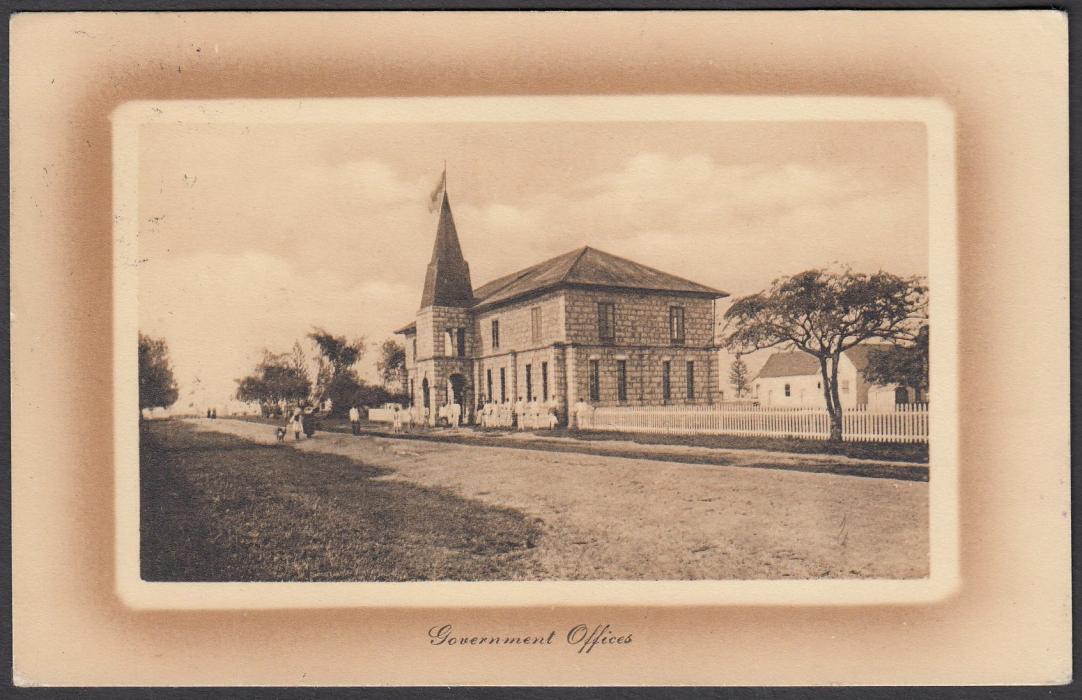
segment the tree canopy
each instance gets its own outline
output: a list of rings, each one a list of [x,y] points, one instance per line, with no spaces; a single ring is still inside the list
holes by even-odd
[[[255,401],[265,405],[299,401],[308,397],[311,389],[311,383],[305,375],[303,368],[296,365],[295,358],[292,353],[277,354],[264,350],[264,356],[251,375],[238,380],[236,399],[247,402]]]
[[[895,384],[913,389],[918,396],[926,395],[929,388],[929,327],[925,324],[918,331],[915,341],[910,345],[891,345],[884,348],[878,348],[869,353],[867,365],[863,371],[864,378],[871,383],[880,385]]]
[[[921,277],[904,277],[880,271],[873,274],[856,273],[849,269],[838,271],[814,269],[775,280],[769,289],[735,300],[725,314],[726,347],[739,353],[776,347],[783,349],[797,348],[819,359],[825,403],[831,420],[831,438],[840,440],[842,436],[842,410],[837,383],[838,365],[843,352],[863,342],[873,339],[915,342],[920,327],[926,323],[928,289]]]
[[[386,339],[380,347],[380,357],[377,362],[377,368],[384,383],[397,391],[403,386],[406,376],[405,347],[395,339]]]
[[[167,408],[175,403],[178,397],[178,388],[174,376],[169,356],[168,345],[164,339],[151,337],[140,333],[138,337],[139,356],[138,360],[139,384],[139,409],[160,407]]]
[[[743,396],[748,391],[750,378],[749,378],[747,366],[739,353],[730,364],[729,379],[736,392],[738,398]]]

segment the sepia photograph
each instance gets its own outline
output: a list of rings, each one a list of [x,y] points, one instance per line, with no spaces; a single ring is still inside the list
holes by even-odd
[[[353,116],[422,112],[423,117],[351,121],[351,105],[334,105],[339,122],[263,121],[258,102],[228,104],[229,119],[187,119],[168,103],[142,106],[133,179],[117,185],[133,200],[138,309],[139,575],[150,582],[665,581],[721,580],[928,579],[930,570],[929,482],[951,478],[951,465],[930,462],[930,127],[917,117],[891,119],[888,103],[875,119],[787,118],[797,102],[763,109],[751,101],[706,104],[723,118],[680,118],[674,102],[528,99],[460,101],[474,113],[440,122],[441,101],[352,105]],[[773,117],[733,119],[747,106]],[[583,114],[573,119],[544,119],[562,109]]]

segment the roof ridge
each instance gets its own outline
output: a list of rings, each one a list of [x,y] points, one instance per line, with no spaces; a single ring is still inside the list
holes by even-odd
[[[568,278],[588,251],[591,250],[590,246],[584,245],[579,249],[572,262],[561,276],[559,281],[563,282],[567,281]]]

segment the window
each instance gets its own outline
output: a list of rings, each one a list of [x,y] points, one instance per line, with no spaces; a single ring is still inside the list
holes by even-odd
[[[841,392],[844,393],[848,393],[849,391],[849,380],[841,380]]]
[[[784,395],[788,398],[791,394],[791,385],[787,383],[784,386]]]
[[[456,355],[459,357],[466,357],[466,339],[465,328],[456,328]]]
[[[675,306],[669,308],[669,318],[670,340],[672,345],[683,345],[685,342],[685,325],[684,308]]]
[[[626,360],[617,360],[616,364],[617,372],[617,387],[618,401],[623,402],[627,402],[627,364]]]
[[[417,359],[417,338],[415,335],[412,339],[412,358],[415,363]]]
[[[526,364],[525,369],[526,400],[529,402],[533,400],[532,370],[532,364]]]
[[[549,400],[548,373],[548,362],[542,362],[541,367],[542,391],[542,400],[546,402]]]
[[[671,401],[671,362],[666,360],[662,362],[662,393],[663,402],[667,403]]]
[[[615,304],[603,302],[598,304],[598,323],[599,341],[604,344],[611,344],[615,342]]]
[[[422,399],[424,408],[428,409],[430,406],[430,400],[429,383],[427,377],[423,379],[421,387],[422,395]]]
[[[487,369],[486,372],[487,396],[488,401],[492,403],[493,397],[493,378],[491,369]]]
[[[410,399],[411,405],[414,400],[414,380],[409,378],[408,383],[408,388]]]
[[[537,343],[541,342],[542,334],[542,325],[543,315],[542,307],[538,306],[531,309],[531,336],[532,342]]]
[[[589,360],[589,383],[590,399],[595,402],[600,400],[600,383],[599,360]]]
[[[444,333],[444,341],[443,354],[446,356],[455,356],[454,345],[453,329],[447,329]]]
[[[506,401],[506,368],[500,367],[500,402],[502,403]]]
[[[493,319],[491,323],[491,327],[492,349],[499,349],[500,345],[499,326],[499,320]]]
[[[695,397],[695,363],[689,360],[686,364],[686,396],[688,400],[693,400]]]

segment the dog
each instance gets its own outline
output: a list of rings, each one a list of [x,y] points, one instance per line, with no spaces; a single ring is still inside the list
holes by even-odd
[[[276,434],[277,442],[281,443],[284,442],[287,432],[285,427],[279,426],[276,430]]]

